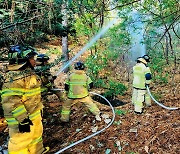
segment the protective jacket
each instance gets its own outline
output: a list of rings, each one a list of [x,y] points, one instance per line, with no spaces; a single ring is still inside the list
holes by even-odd
[[[83,98],[87,96],[88,96],[88,92],[89,84],[92,83],[92,80],[87,76],[83,70],[76,70],[71,74],[70,74],[69,78],[66,80],[65,85],[66,83],[69,87],[68,94],[68,98]]]
[[[35,112],[39,112],[43,107],[41,100],[41,94],[40,81],[35,74],[31,69],[26,69],[26,71],[10,71],[6,74],[4,83],[2,89],[1,94],[2,100],[2,104],[4,111],[4,115],[6,119],[9,126],[9,127],[13,127],[21,122],[26,118],[28,117],[32,120],[34,119],[37,113]]]
[[[138,89],[145,90],[146,88],[146,84],[150,84],[151,80],[151,73],[149,67],[142,63],[137,63],[133,68],[133,73],[134,77],[133,82],[133,87]]]
[[[82,103],[95,115],[99,115],[100,113],[100,111],[97,106],[93,101],[89,95],[88,92],[89,87],[92,87],[92,80],[87,76],[83,70],[76,70],[71,74],[70,75],[66,81],[65,86],[65,90],[68,91],[68,99],[64,102],[62,106],[61,117],[61,121],[66,122],[68,122],[70,117],[71,107],[73,105],[77,103]]]

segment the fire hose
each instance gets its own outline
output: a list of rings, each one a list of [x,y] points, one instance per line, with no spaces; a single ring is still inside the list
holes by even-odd
[[[108,103],[112,110],[113,116],[111,121],[107,126],[96,132],[82,139],[77,141],[62,149],[55,153],[56,154],[62,153],[64,151],[74,146],[87,140],[99,134],[105,130],[105,129],[109,128],[112,124],[115,118],[115,112],[113,107],[109,101],[103,96],[94,92],[88,92],[90,93],[98,96],[102,98]],[[61,91],[64,89],[53,89],[51,90],[57,91]]]
[[[118,18],[118,15],[117,17],[109,22],[108,25],[107,25],[100,30],[89,42],[69,61],[61,68],[59,70],[56,74],[55,76],[57,76],[73,63],[73,61],[74,61],[79,57],[88,49],[99,39],[100,39],[105,32],[117,22]],[[101,97],[107,101],[111,108],[113,113],[113,116],[111,121],[107,126],[100,130],[95,133],[92,134],[72,144],[62,149],[55,153],[57,154],[61,153],[66,150],[80,143],[85,141],[98,134],[102,132],[106,129],[111,126],[115,118],[115,112],[113,107],[109,101],[104,97],[100,95],[93,92],[89,92],[96,95],[97,95]],[[56,90],[62,90],[60,89],[53,89]]]
[[[158,102],[152,95],[148,86],[146,86],[148,93],[154,102],[160,106],[166,109],[171,110],[176,110],[180,108],[176,107],[168,107]]]

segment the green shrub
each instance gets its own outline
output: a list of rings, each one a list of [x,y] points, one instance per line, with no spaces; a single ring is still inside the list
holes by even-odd
[[[104,94],[105,97],[109,97],[113,98],[119,95],[123,95],[124,93],[127,89],[127,87],[121,83],[118,83],[120,82],[110,80],[107,84],[108,89]]]
[[[159,54],[159,55],[155,57],[156,56],[152,56],[150,66],[153,76],[153,81],[160,84],[167,84],[168,82],[168,78],[169,74],[168,73],[164,73],[164,67],[165,69],[168,65],[166,63],[165,58],[164,60],[163,55]]]

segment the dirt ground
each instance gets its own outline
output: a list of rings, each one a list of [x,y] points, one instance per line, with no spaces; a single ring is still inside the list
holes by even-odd
[[[115,119],[112,125],[99,134],[86,141],[79,144],[63,152],[65,154],[135,154],[180,154],[180,110],[171,110],[164,109],[156,104],[154,102],[151,107],[145,107],[143,115],[136,115],[133,110],[133,106],[131,103],[131,88],[124,94],[126,95],[118,97],[119,101],[125,102],[124,105],[118,107],[114,107],[115,111]],[[45,146],[49,146],[50,148],[49,154],[55,153],[73,143],[93,133],[92,131],[98,131],[106,127],[112,116],[112,111],[110,107],[106,105],[98,103],[97,104],[101,111],[103,116],[101,121],[96,121],[95,118],[82,104],[73,106],[71,111],[70,122],[66,124],[62,124],[59,119],[62,102],[59,102],[55,95],[53,95],[48,97],[48,101],[43,105],[45,106],[44,111],[43,119],[44,131],[43,138]],[[153,85],[152,94],[155,94],[159,96],[158,100],[167,106],[180,107],[180,96],[179,89],[180,85],[179,74],[177,74],[177,79],[171,84],[162,86],[158,85]],[[7,126],[3,124],[3,118],[0,118],[0,146],[7,141],[8,133]],[[67,75],[63,74],[55,80],[58,88],[63,88],[63,83]],[[98,89],[91,89],[99,94],[102,92]]]
[[[115,120],[111,126],[103,132],[96,136],[65,151],[64,153],[78,153],[85,154],[95,153],[100,154],[107,153],[111,150],[111,153],[132,153],[151,153],[176,154],[180,153],[180,114],[179,110],[175,110],[171,111],[164,109],[154,103],[151,107],[145,108],[143,115],[136,115],[133,111],[133,107],[130,102],[130,97],[125,97],[129,95],[127,94],[124,98],[128,103],[125,105],[115,108],[116,115]],[[70,124],[62,125],[59,120],[59,115],[60,103],[53,101],[48,104],[48,108],[46,105],[46,113],[44,118],[46,122],[44,126],[44,144],[51,147],[50,153],[54,153],[67,146],[91,134],[92,134],[92,129],[98,126],[98,131],[106,126],[107,126],[103,117],[101,122],[95,120],[94,116],[88,112],[84,107],[78,107],[74,106],[72,109],[71,119],[69,123]],[[170,106],[175,106],[180,107],[179,104],[180,96],[173,98],[163,98],[162,101],[165,105]],[[112,118],[112,112],[110,107],[102,104],[97,104],[101,110],[102,114],[108,115]]]
[[[146,153],[151,154],[176,154],[180,153],[180,110],[174,110],[170,111],[163,108],[154,103],[151,107],[146,107],[142,115],[136,115],[133,111],[133,107],[131,104],[131,93],[127,92],[125,95],[120,97],[122,101],[128,103],[124,105],[114,108],[116,115],[115,119],[112,125],[101,133],[94,137],[67,150],[62,153],[69,154],[71,153],[76,154],[101,154],[105,153],[124,154],[133,154],[137,153],[142,154]],[[44,126],[44,133],[43,135],[44,145],[50,147],[49,153],[54,153],[67,146],[93,133],[92,130],[100,130],[107,126],[105,119],[112,118],[112,112],[109,106],[97,103],[101,111],[104,118],[100,122],[95,120],[95,117],[82,105],[76,105],[72,107],[70,122],[66,124],[62,124],[59,119],[60,118],[59,111],[60,113],[61,104],[54,95],[49,97],[49,102],[45,103],[43,122]],[[179,103],[180,95],[173,96],[175,95],[172,92],[166,93],[167,86],[160,89],[167,94],[161,100],[165,105],[169,106],[173,106],[180,107]],[[0,128],[0,142],[1,144],[7,139],[8,133],[6,126]],[[153,91],[158,89],[154,89]]]

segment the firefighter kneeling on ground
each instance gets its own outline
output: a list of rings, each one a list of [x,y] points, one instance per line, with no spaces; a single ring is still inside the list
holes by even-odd
[[[84,103],[87,108],[96,116],[96,120],[101,120],[100,116],[100,111],[95,103],[94,103],[89,95],[88,90],[90,88],[92,88],[93,84],[91,79],[86,74],[84,70],[85,68],[84,64],[82,62],[79,62],[75,63],[75,68],[74,72],[71,73],[66,81],[65,86],[65,90],[67,91],[67,95],[68,99],[66,100],[62,106],[61,117],[61,121],[64,122],[69,122],[70,113],[71,109],[71,105],[75,104],[76,103]]]
[[[57,89],[55,85],[54,86],[54,81],[56,78],[56,76],[53,76],[50,72],[49,62],[48,64],[49,57],[45,54],[39,54],[37,57],[36,64],[37,62],[37,66],[35,70],[36,74],[41,78],[42,85],[41,88],[42,92],[42,96],[45,102],[47,99],[47,95],[50,94],[55,94],[58,98],[60,102],[64,102],[66,99],[65,100],[65,96],[64,92],[58,91],[53,90],[53,89]]]
[[[137,59],[137,63],[133,68],[133,88],[132,103],[134,106],[134,112],[137,114],[142,114],[143,112],[143,102],[145,102],[146,106],[151,106],[151,99],[149,94],[147,93],[146,86],[150,84],[152,79],[150,69],[147,65],[147,64],[150,60],[149,56],[147,55],[142,56],[144,57],[140,57]]]
[[[4,115],[8,124],[9,131],[9,135],[8,150],[9,154],[39,154],[46,153],[49,149],[49,147],[44,148],[42,139],[43,129],[42,121],[41,112],[43,108],[43,105],[41,101],[41,89],[40,87],[41,83],[34,71],[35,61],[34,57],[38,54],[34,49],[28,46],[23,46],[17,45],[11,47],[8,54],[9,61],[8,70],[4,78],[5,80],[2,89],[1,93],[3,110],[4,110]]]

